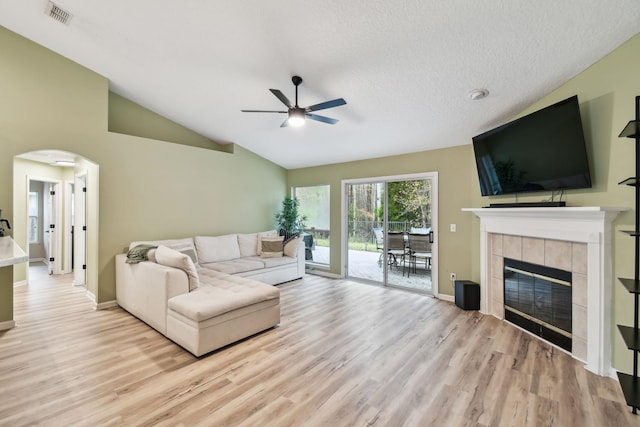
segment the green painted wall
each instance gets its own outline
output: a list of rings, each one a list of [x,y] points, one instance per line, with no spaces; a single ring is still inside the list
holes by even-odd
[[[221,145],[182,126],[170,121],[155,113],[135,103],[109,91],[108,118],[108,130],[111,132],[177,143],[227,152],[232,152],[234,144]]]
[[[13,270],[10,265],[6,267],[0,267],[0,289],[0,324],[11,322],[13,319],[13,310],[12,287],[5,285],[13,283]],[[8,326],[2,325],[4,329],[10,327]],[[10,289],[3,289],[5,288],[12,288]]]
[[[90,184],[99,190],[88,197],[96,197],[97,212],[91,212],[99,227],[93,236],[89,236],[89,247],[94,247],[94,252],[88,254],[88,262],[95,265],[95,280],[87,286],[99,304],[115,299],[115,278],[114,256],[122,251],[131,240],[181,237],[199,234],[212,235],[230,232],[248,232],[273,228],[272,218],[286,192],[286,170],[240,147],[236,147],[229,153],[115,133],[108,132],[108,80],[0,26],[0,91],[2,98],[0,105],[0,144],[4,154],[0,159],[0,205],[4,216],[14,223],[13,156],[40,149],[58,149],[78,154],[83,168],[93,164],[96,170]],[[5,302],[13,300],[12,287],[0,285],[0,322],[12,319],[12,311]],[[158,128],[168,127],[167,122],[159,117]]]

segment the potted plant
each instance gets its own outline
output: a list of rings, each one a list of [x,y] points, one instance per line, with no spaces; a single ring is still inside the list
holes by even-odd
[[[299,203],[298,199],[287,196],[283,199],[281,210],[275,214],[276,228],[278,230],[284,230],[290,233],[302,233],[306,226],[307,217],[303,215],[300,215],[298,211]]]

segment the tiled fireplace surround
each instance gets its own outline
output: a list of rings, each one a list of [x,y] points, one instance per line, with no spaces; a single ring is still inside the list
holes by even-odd
[[[492,299],[489,305],[490,313],[499,318],[504,318],[504,304],[503,259],[508,258],[560,269],[572,272],[572,354],[575,358],[586,361],[587,357],[587,243],[581,243],[538,238],[490,233],[488,239],[490,270],[490,283]]]
[[[612,276],[611,243],[612,221],[624,208],[582,207],[562,207],[558,208],[520,208],[464,209],[472,212],[480,218],[481,270],[481,312],[504,319],[504,307],[503,261],[505,257],[556,268],[572,272],[572,356],[585,362],[585,368],[599,375],[614,376],[611,366],[611,298]]]

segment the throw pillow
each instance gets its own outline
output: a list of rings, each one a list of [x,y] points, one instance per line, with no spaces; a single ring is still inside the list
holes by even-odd
[[[143,261],[147,261],[149,259],[148,256],[149,251],[156,248],[156,246],[148,244],[139,244],[132,248],[128,251],[127,256],[126,263],[132,264],[136,264]]]
[[[257,249],[258,233],[253,233],[249,234],[238,234],[238,243],[241,257],[248,257],[257,255]]]
[[[274,230],[269,230],[271,231],[260,232],[258,233],[257,242],[257,249],[256,247],[257,252],[256,255],[261,255],[261,250],[262,246],[261,239],[266,236],[272,236],[270,237],[276,236],[278,235],[276,231]]]
[[[285,245],[294,238],[300,235],[296,232],[291,232],[280,228],[279,235],[284,237],[284,241],[283,242]]]
[[[195,265],[199,264],[198,263],[197,256],[195,249],[192,247],[187,247],[183,248],[176,248],[178,251],[189,256]]]
[[[148,261],[152,262],[157,263],[157,260],[155,255],[157,250],[157,248],[153,248],[148,251],[147,254]]]
[[[260,256],[263,258],[283,257],[283,236],[263,236],[261,240],[261,252]]]
[[[199,285],[199,277],[195,266],[191,258],[186,254],[162,245],[157,248],[155,256],[158,264],[161,264],[166,266],[178,268],[184,271],[188,275],[189,283],[189,291],[196,289]]]
[[[301,238],[300,236],[295,236],[297,237],[294,237],[286,243],[285,242],[283,252],[285,256],[287,256],[295,258],[297,253],[297,249],[299,242]]]

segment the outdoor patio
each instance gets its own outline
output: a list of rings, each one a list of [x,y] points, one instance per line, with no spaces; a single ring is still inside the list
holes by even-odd
[[[348,259],[349,270],[347,273],[350,278],[368,280],[383,283],[383,265],[379,265],[379,261],[381,252],[377,252],[353,250],[349,250]],[[409,271],[408,264],[403,274],[403,265],[391,266],[388,273],[388,284],[392,286],[396,286],[410,289],[422,292],[432,293],[431,270],[425,270],[424,264],[419,263],[415,271]],[[329,264],[329,252],[328,247],[316,246],[313,252],[313,262]]]

